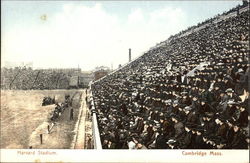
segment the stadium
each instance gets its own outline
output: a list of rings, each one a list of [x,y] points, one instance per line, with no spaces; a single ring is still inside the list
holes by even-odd
[[[135,59],[131,60],[131,49],[129,49],[129,62],[114,70],[105,67],[101,67],[91,72],[84,72],[81,68],[35,69],[29,67],[1,68],[1,148],[12,149],[22,148],[27,149],[150,149],[249,149],[249,77],[249,1],[244,1],[240,5],[178,33],[159,43]]]

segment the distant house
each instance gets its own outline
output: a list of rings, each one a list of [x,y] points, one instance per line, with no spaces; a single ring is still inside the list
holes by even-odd
[[[93,74],[94,73],[88,72],[82,72],[77,75],[71,77],[69,81],[69,88],[87,88],[89,84],[89,82],[93,80],[94,79]]]

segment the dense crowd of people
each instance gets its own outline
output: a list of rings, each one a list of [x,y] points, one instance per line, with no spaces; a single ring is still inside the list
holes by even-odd
[[[51,114],[50,121],[54,122],[58,120],[58,119],[67,108],[72,106],[72,102],[74,95],[71,99],[70,96],[71,95],[65,95],[65,101],[60,104],[61,103],[55,102],[55,100],[54,99],[50,98],[53,100],[54,100],[54,102],[56,106]],[[71,108],[70,111],[70,120],[74,119],[73,118],[73,108]]]
[[[175,38],[181,36],[186,33],[188,33],[193,30],[203,26],[204,25],[206,25],[210,23],[215,22],[222,18],[226,17],[231,14],[239,14],[240,10],[243,10],[249,7],[248,5],[249,5],[247,1],[243,1],[243,4],[241,5],[239,5],[221,14],[219,14],[215,16],[197,24],[197,26],[192,26],[188,28],[187,29],[180,32],[174,36]],[[172,35],[170,38],[171,39]]]
[[[54,104],[55,104],[55,95],[54,98],[52,98],[48,96],[47,96],[43,98],[42,105],[43,106]]]
[[[29,67],[17,67],[13,68],[1,68],[1,89],[18,89],[22,90],[35,89],[66,89],[69,87],[70,79],[74,74],[80,70],[76,69],[33,69]]]
[[[215,23],[211,23],[204,28],[185,36],[181,37],[174,36],[164,44],[150,50],[134,61],[113,73],[92,84],[91,88],[93,96],[93,105],[92,112],[97,115],[101,141],[103,149],[249,149],[249,132],[248,128],[249,122],[249,109],[248,105],[249,99],[248,77],[249,71],[249,10]]]

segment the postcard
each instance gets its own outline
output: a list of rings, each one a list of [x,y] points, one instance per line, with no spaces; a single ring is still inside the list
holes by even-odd
[[[171,162],[195,162],[244,163],[249,162],[249,80],[249,0],[187,1],[61,1],[21,1],[2,0],[1,5],[1,112],[0,157],[1,162]]]

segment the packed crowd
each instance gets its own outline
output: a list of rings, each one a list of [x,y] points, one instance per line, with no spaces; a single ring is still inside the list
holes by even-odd
[[[17,67],[13,68],[1,68],[1,89],[19,89],[23,90],[34,89],[67,89],[69,86],[70,79],[75,73],[79,71],[78,69],[35,69],[23,67]]]
[[[200,27],[204,25],[218,21],[218,19],[225,17],[226,17],[231,14],[239,14],[240,10],[244,10],[244,8],[248,8],[249,6],[248,7],[248,2],[244,0],[242,5],[239,5],[221,14],[219,14],[215,16],[197,24],[197,26],[192,26],[188,28],[187,29],[180,32],[173,37],[177,37],[180,36],[186,33],[190,33],[188,32],[191,31]],[[171,40],[172,35],[170,38]]]
[[[43,106],[54,104],[55,104],[55,98],[56,97],[52,98],[48,96],[47,96],[43,98],[42,105]]]
[[[50,118],[51,121],[54,122],[60,117],[65,110],[66,109],[70,106],[72,106],[72,99],[74,98],[70,98],[70,95],[65,95],[65,101],[62,103],[61,104],[57,102],[55,102],[56,107],[55,108]],[[73,113],[72,111],[73,111],[71,107],[71,111],[69,112],[72,112],[72,113],[69,114],[71,114],[70,117],[73,116]]]
[[[173,36],[168,43],[152,49],[131,63],[104,78],[93,83],[91,87],[93,95],[93,105],[92,112],[97,115],[101,141],[103,149],[249,149],[249,132],[248,128],[249,122],[249,109],[248,105],[249,99],[248,77],[249,71],[249,10],[216,23],[212,23],[200,30],[180,38]],[[201,65],[201,68],[195,69]]]

